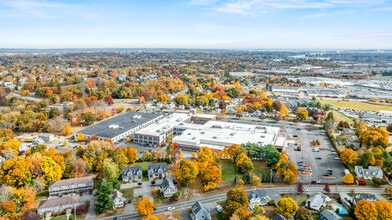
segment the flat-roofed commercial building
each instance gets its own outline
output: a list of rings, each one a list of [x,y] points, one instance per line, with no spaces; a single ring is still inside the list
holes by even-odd
[[[276,141],[280,135],[280,127],[271,127],[267,126],[246,124],[226,122],[216,121],[210,121],[205,124],[200,126],[198,129],[190,129],[186,130],[180,135],[173,138],[173,142],[177,142],[182,149],[189,150],[197,150],[203,145],[215,150],[223,150],[224,147],[233,144],[255,143],[263,146],[271,144],[275,146]]]
[[[131,135],[135,132],[150,125],[154,124],[165,116],[162,114],[156,113],[134,112],[128,112],[119,115],[90,126],[80,131],[74,134],[75,139],[79,133],[84,134],[88,139],[95,135],[100,141],[109,139],[113,142],[116,142]]]
[[[195,124],[204,124],[208,122],[209,121],[215,121],[216,119],[216,115],[208,114],[194,114],[193,116],[192,114],[191,121]]]
[[[165,144],[167,137],[173,135],[175,126],[178,125],[187,123],[191,121],[191,115],[182,113],[174,113],[164,117],[152,124],[135,132],[132,136],[132,141],[139,144],[153,146],[157,147]]]

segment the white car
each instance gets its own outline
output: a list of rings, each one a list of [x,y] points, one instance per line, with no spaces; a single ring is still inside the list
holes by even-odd
[[[173,207],[168,207],[167,210],[170,211],[175,210],[175,209],[174,205]]]
[[[304,193],[305,192],[309,192],[309,189],[305,188],[303,188]]]
[[[223,209],[221,205],[217,205],[216,208],[215,208],[217,212],[222,212]]]

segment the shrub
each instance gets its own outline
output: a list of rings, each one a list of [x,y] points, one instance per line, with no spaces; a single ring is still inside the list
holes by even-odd
[[[373,177],[372,180],[375,185],[385,185],[387,182],[385,179],[381,178]]]
[[[83,204],[84,205],[80,205],[76,208],[76,212],[78,215],[82,214],[86,214],[88,211],[89,207],[87,205]]]

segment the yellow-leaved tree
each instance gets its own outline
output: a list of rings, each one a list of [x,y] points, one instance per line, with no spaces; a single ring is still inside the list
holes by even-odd
[[[354,214],[357,219],[360,220],[377,220],[378,212],[376,205],[373,202],[365,200],[360,200],[356,205],[354,210]]]
[[[350,173],[349,173],[343,176],[343,182],[346,184],[353,184],[354,182],[354,176]]]
[[[282,197],[277,203],[276,213],[278,213],[287,218],[292,217],[298,210],[298,206],[296,202],[296,201],[289,197]]]
[[[189,160],[182,160],[178,162],[177,162],[175,166],[175,174],[177,179],[180,184],[185,186],[194,181],[198,174],[198,167],[196,163]]]

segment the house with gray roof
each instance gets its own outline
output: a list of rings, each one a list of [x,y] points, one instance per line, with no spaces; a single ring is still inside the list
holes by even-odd
[[[122,193],[116,189],[115,189],[112,194],[113,203],[113,205],[114,203],[113,208],[120,208],[124,206],[126,199],[124,198]]]
[[[67,196],[55,198],[53,198],[41,201],[38,207],[37,212],[37,213],[41,215],[47,213],[60,213],[67,209],[74,209],[80,205],[80,196],[78,195],[75,195],[71,196]]]
[[[173,181],[168,178],[165,176],[162,181],[162,185],[160,189],[161,194],[162,192],[163,197],[167,198],[168,197],[172,197],[178,190],[176,186],[174,185]]]
[[[134,112],[127,112],[111,118],[90,126],[74,134],[75,139],[80,133],[85,134],[86,138],[90,138],[95,135],[100,141],[105,140],[111,140],[112,142],[116,142],[131,135],[135,132],[150,125],[155,123],[159,120],[165,116],[162,114],[156,113]]]
[[[272,219],[273,220],[286,220],[288,219],[280,214],[275,214]]]
[[[126,167],[122,168],[122,173],[121,171],[122,176],[122,180],[125,182],[140,181],[142,181],[142,167],[140,166],[133,166],[129,167]]]
[[[374,177],[379,178],[383,178],[383,172],[381,168],[377,166],[368,166],[368,168],[366,169],[361,166],[356,166],[354,167],[356,176],[358,176],[364,179],[371,179]]]
[[[89,176],[85,177],[75,178],[69,179],[59,180],[51,184],[48,189],[49,191],[49,196],[59,196],[73,194],[75,193],[92,192],[93,188],[93,177]]]
[[[328,202],[332,201],[331,200],[328,196],[322,193],[318,192],[310,196],[305,202],[305,206],[308,208],[319,211],[320,209],[321,208],[326,206]]]
[[[358,194],[353,197],[353,201],[352,202],[354,205],[355,206],[360,200],[364,200],[374,202],[378,200],[375,196],[375,195],[368,193],[362,193]]]
[[[273,190],[267,189],[259,189],[255,190],[250,190],[246,191],[248,198],[248,207],[251,211],[253,209],[255,205],[264,206],[262,205],[267,205],[267,204],[270,200],[277,201],[280,199],[280,195]]]
[[[149,164],[148,167],[147,171],[148,175],[150,181],[157,179],[161,179],[165,177],[167,174],[167,164],[165,163],[159,163],[155,164]]]
[[[327,209],[323,210],[320,214],[320,220],[342,220],[342,216],[341,218],[335,211]]]
[[[205,209],[199,201],[196,202],[196,203],[192,205],[192,211],[190,215],[192,219],[193,220],[211,220],[211,216],[209,212]]]

